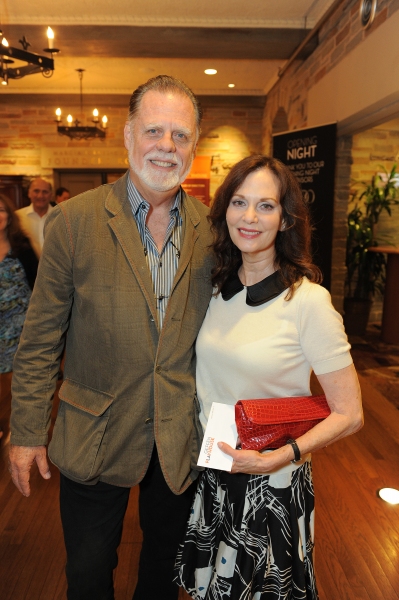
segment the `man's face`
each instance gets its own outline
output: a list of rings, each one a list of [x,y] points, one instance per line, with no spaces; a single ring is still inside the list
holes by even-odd
[[[194,106],[189,98],[183,94],[172,92],[162,93],[152,90],[144,93],[138,113],[132,122],[125,124],[125,147],[127,147],[132,181],[142,186],[144,193],[146,188],[161,192],[173,191],[183,182],[190,170],[195,153],[197,137],[196,132],[196,123]]]
[[[46,213],[50,202],[52,193],[50,184],[41,178],[37,178],[31,182],[28,192],[28,197],[32,204],[34,209],[36,213],[42,214]]]
[[[70,194],[68,191],[64,191],[60,196],[56,196],[56,203],[58,204],[64,201],[69,199],[70,198]]]

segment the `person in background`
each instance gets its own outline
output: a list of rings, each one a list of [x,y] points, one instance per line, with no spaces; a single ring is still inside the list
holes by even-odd
[[[0,374],[12,372],[13,360],[18,344],[36,275],[38,262],[28,240],[23,234],[11,200],[5,195],[0,192]],[[0,427],[0,439],[2,436],[2,431]]]
[[[52,187],[50,183],[39,177],[32,180],[28,189],[28,197],[30,200],[30,205],[17,210],[16,213],[20,221],[22,228],[29,240],[36,254],[37,258],[40,258],[44,239],[44,226],[47,218],[53,209],[50,203],[52,196]]]
[[[29,470],[35,461],[43,478],[51,477],[46,452],[52,397],[55,390],[62,350],[66,339],[64,381],[59,391],[60,405],[49,449],[49,458],[60,470],[60,503],[67,557],[68,600],[110,600],[114,599],[113,571],[118,561],[117,551],[131,486],[140,485],[139,515],[143,538],[135,600],[177,600],[179,590],[172,578],[178,544],[183,535],[193,493],[191,484],[198,475],[196,465],[202,436],[195,393],[195,340],[212,295],[210,276],[213,263],[209,249],[212,240],[207,216],[209,209],[180,188],[192,164],[200,131],[201,111],[194,93],[182,82],[163,74],[138,87],[132,95],[124,134],[130,169],[122,178],[59,204],[49,217],[39,272],[14,367],[12,395],[10,470],[14,482],[23,495],[30,495]]]
[[[217,263],[212,274],[214,294],[197,340],[197,391],[201,409],[200,420],[205,429],[212,402],[232,404],[245,399],[311,396],[310,377],[312,368],[325,393],[331,414],[307,433],[272,451],[261,452],[236,449],[223,442],[219,443],[221,450],[233,458],[232,473],[207,468],[200,477],[184,541],[179,550],[176,566],[177,581],[195,600],[281,600],[316,600],[318,596],[313,564],[314,528],[314,501],[310,453],[357,431],[363,422],[360,390],[341,316],[333,307],[328,291],[320,285],[321,273],[312,262],[310,250],[311,230],[309,214],[296,178],[279,160],[254,154],[234,166],[216,193],[210,216],[214,236],[213,249]]]
[[[71,197],[70,193],[68,189],[64,187],[59,187],[55,192],[55,205],[59,204],[67,200]]]

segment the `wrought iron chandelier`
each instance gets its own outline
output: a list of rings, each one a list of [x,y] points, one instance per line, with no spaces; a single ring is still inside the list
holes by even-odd
[[[54,69],[54,65],[53,54],[59,53],[59,49],[54,48],[54,32],[49,26],[47,30],[48,47],[42,50],[52,55],[50,57],[41,55],[28,51],[30,44],[24,35],[19,41],[23,49],[16,48],[10,46],[0,29],[0,75],[2,85],[8,85],[9,79],[19,79],[32,74],[41,73],[44,77],[48,78],[52,76]],[[16,61],[21,61],[25,65],[17,66]]]
[[[99,111],[95,108],[92,113],[94,126],[85,126],[77,119],[74,120],[71,114],[68,114],[67,119],[68,126],[62,125],[61,115],[62,113],[61,108],[57,108],[55,112],[56,114],[57,129],[59,134],[68,136],[72,139],[77,140],[96,138],[104,139],[106,136],[106,129],[108,120],[105,114],[101,120],[101,128],[97,126],[100,122],[99,117]],[[80,114],[83,115],[83,75],[84,69],[75,69],[77,70],[80,82]]]

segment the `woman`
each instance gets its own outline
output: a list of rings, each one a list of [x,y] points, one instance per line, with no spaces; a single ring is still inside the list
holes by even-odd
[[[180,548],[176,565],[178,582],[194,599],[273,600],[318,599],[312,559],[314,504],[310,453],[358,430],[363,422],[360,391],[341,317],[332,306],[329,293],[319,285],[321,278],[319,270],[311,261],[310,246],[311,228],[308,210],[295,177],[287,167],[273,158],[258,155],[246,158],[234,166],[217,192],[210,216],[213,231],[216,262],[212,278],[215,291],[197,341],[197,388],[201,408],[200,421],[205,428],[212,401],[234,404],[240,399],[310,396],[310,370],[315,372],[327,398],[332,414],[292,444],[265,453],[234,449],[225,443],[218,444],[223,452],[233,457],[232,474],[206,468],[200,478],[184,542]]]
[[[17,348],[37,270],[38,262],[28,240],[22,232],[14,207],[8,197],[0,193],[0,373],[6,373],[12,371],[13,358]]]

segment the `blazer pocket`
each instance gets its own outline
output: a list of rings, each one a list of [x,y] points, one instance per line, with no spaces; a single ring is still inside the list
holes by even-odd
[[[88,387],[67,378],[62,385],[59,391],[60,404],[54,428],[52,439],[49,445],[49,458],[63,473],[78,481],[88,481],[96,478],[101,474],[105,453],[104,435],[109,418],[114,396]]]

